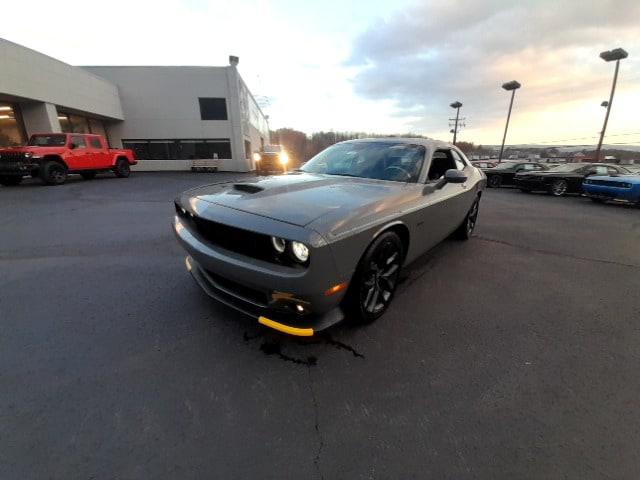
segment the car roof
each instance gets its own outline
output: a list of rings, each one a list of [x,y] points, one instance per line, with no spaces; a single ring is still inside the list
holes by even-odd
[[[454,146],[450,143],[429,138],[415,137],[377,137],[373,138],[364,138],[349,140],[339,143],[386,143],[390,142],[411,144],[416,145],[422,145],[430,149],[443,148],[450,148]]]

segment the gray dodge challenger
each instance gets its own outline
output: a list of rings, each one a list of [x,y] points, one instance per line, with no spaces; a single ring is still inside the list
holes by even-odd
[[[327,148],[299,168],[286,174],[203,186],[185,192],[176,199],[173,226],[178,239],[187,252],[186,267],[203,290],[211,297],[254,318],[263,325],[292,335],[309,336],[344,319],[364,323],[378,319],[392,302],[401,269],[450,235],[465,240],[471,236],[477,220],[480,198],[486,183],[486,176],[471,164],[462,152],[451,144],[427,139],[388,138],[346,141]]]

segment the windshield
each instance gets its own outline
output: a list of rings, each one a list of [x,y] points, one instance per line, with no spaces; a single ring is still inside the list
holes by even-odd
[[[33,135],[30,139],[28,145],[31,146],[64,146],[66,142],[66,135],[61,135],[57,134],[55,135]]]
[[[424,146],[397,142],[350,142],[333,145],[321,152],[306,163],[300,170],[305,172],[314,173],[406,182],[417,182],[423,163],[426,150]]]

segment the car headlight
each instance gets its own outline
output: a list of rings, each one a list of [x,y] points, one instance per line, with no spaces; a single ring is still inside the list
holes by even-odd
[[[286,242],[284,239],[277,237],[271,237],[271,242],[273,247],[278,253],[282,253],[285,251],[286,247]]]
[[[254,152],[256,153],[253,153],[252,157],[254,161],[255,162],[259,162],[261,160],[261,156],[258,152]]]
[[[291,244],[291,250],[295,259],[302,263],[306,262],[309,258],[309,250],[307,246],[300,242],[294,241]]]
[[[27,152],[24,154],[25,158],[31,158],[33,155],[33,153],[29,152]]]
[[[289,160],[288,154],[285,152],[281,152],[279,156],[279,158],[280,162],[283,166],[288,164]]]

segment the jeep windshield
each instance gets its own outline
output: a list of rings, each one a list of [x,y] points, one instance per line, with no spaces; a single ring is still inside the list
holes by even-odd
[[[342,176],[346,176],[405,182],[416,182],[418,178],[424,159],[426,150],[424,146],[397,142],[348,142],[334,145],[323,151],[304,164],[299,170],[306,172]]]
[[[32,135],[28,143],[29,146],[64,146],[66,142],[66,135],[62,134],[56,134],[52,135]]]

